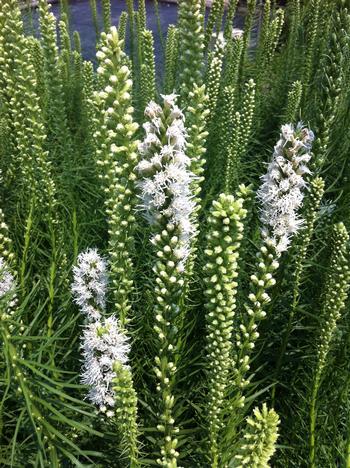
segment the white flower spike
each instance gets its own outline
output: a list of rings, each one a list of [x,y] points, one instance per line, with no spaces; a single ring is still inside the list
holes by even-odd
[[[120,362],[124,368],[128,368],[127,364],[130,348],[127,336],[120,329],[118,319],[114,316],[109,317],[89,324],[84,328],[82,347],[84,360],[83,371],[80,382],[91,387],[86,397],[103,412],[107,409],[114,406],[115,396],[112,386],[112,380],[117,376],[113,370],[113,366],[116,362]]]
[[[303,220],[298,214],[298,210],[302,205],[306,183],[304,179],[305,174],[310,174],[310,171],[306,165],[311,158],[311,148],[314,137],[313,133],[300,122],[295,129],[292,124],[282,125],[280,138],[275,147],[273,157],[268,167],[267,173],[262,177],[263,183],[258,191],[257,196],[261,204],[261,220],[264,226],[262,232],[264,237],[273,243],[279,255],[288,249],[291,239],[303,224]]]
[[[6,264],[5,260],[1,257],[0,258],[0,299],[4,297],[5,295],[14,290],[15,286],[15,280],[13,276],[9,271]]]
[[[179,261],[177,266],[179,271],[183,271],[187,259],[190,253],[190,242],[195,232],[195,228],[191,219],[195,204],[191,190],[191,184],[195,175],[189,170],[190,160],[185,153],[187,135],[184,123],[184,115],[176,104],[177,94],[162,95],[164,110],[154,102],[150,102],[146,108],[145,115],[151,120],[143,126],[146,134],[139,146],[139,152],[143,156],[137,167],[140,177],[138,185],[141,193],[142,207],[146,218],[152,226],[162,220],[176,228],[179,234],[180,246],[177,250],[176,255]]]
[[[96,249],[89,249],[84,252],[80,253],[77,260],[77,265],[73,269],[74,279],[71,288],[76,302],[89,321],[99,320],[101,313],[105,308],[107,281],[107,268],[105,260],[99,255]]]

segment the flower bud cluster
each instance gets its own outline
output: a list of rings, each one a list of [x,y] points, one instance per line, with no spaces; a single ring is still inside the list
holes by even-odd
[[[140,33],[140,41],[142,45],[141,49],[141,55],[142,59],[141,68],[140,80],[141,94],[142,101],[141,108],[144,108],[148,102],[155,100],[156,90],[156,77],[155,64],[154,41],[153,35],[152,31],[145,30]]]
[[[51,5],[44,1],[39,1],[39,14],[40,30],[43,48],[46,91],[47,93],[46,114],[48,139],[55,144],[56,152],[60,157],[55,162],[58,164],[69,156],[72,150],[72,143],[67,120],[67,116],[65,103],[64,86],[62,74],[57,72],[60,65],[60,60],[57,42],[56,19],[53,13],[50,11]]]
[[[138,158],[137,151],[137,142],[135,135],[138,125],[134,122],[131,92],[132,88],[131,74],[126,56],[122,49],[123,42],[119,39],[117,29],[113,26],[107,34],[102,32],[100,49],[97,53],[100,90],[96,92],[94,98],[97,109],[97,118],[95,124],[96,155],[106,196],[105,203],[108,220],[111,289],[113,294],[115,305],[119,311],[121,322],[125,323],[127,314],[131,307],[129,298],[133,283],[133,272],[131,255],[133,251],[134,242],[133,237],[135,222],[134,210],[136,202],[134,187],[136,176],[134,171]]]
[[[311,147],[314,137],[310,130],[300,123],[295,127],[291,124],[282,125],[280,138],[274,150],[273,158],[268,167],[267,173],[262,177],[263,183],[258,191],[257,196],[261,204],[261,213],[260,218],[263,225],[262,235],[274,244],[278,254],[288,249],[291,239],[304,222],[297,213],[302,204],[304,196],[303,192],[306,186],[304,175],[311,173],[306,164],[311,160]]]
[[[291,88],[288,94],[288,98],[287,105],[284,117],[284,122],[294,122],[297,117],[300,107],[301,99],[303,90],[303,86],[301,81],[294,81],[291,86]]]
[[[127,455],[131,467],[140,465],[137,463],[138,447],[138,443],[137,439],[138,435],[137,416],[137,395],[133,385],[132,375],[130,369],[129,369],[119,361],[116,361],[113,366],[113,371],[116,375],[112,381],[112,387],[115,397],[115,402],[114,409],[124,444],[127,448]]]
[[[248,300],[244,306],[246,315],[235,334],[235,342],[236,348],[234,356],[236,379],[237,387],[243,389],[249,382],[246,375],[250,368],[250,355],[255,346],[255,343],[259,335],[257,330],[258,326],[257,322],[265,318],[266,313],[264,309],[270,301],[270,297],[267,292],[267,289],[273,286],[276,282],[273,277],[273,273],[279,266],[276,256],[275,244],[270,241],[266,241],[257,254],[256,273],[250,276],[250,282]]]
[[[209,228],[205,252],[206,264],[204,268],[205,275],[204,279],[205,284],[207,331],[207,372],[209,393],[207,400],[207,409],[205,413],[208,421],[210,448],[213,466],[218,466],[218,436],[223,424],[222,417],[222,411],[231,363],[233,320],[236,303],[235,297],[237,290],[237,285],[239,249],[243,235],[243,221],[246,215],[242,199],[237,200],[231,195],[222,194],[213,203],[208,220]]]
[[[193,0],[189,2],[186,0],[179,0],[179,19],[178,23],[179,27],[179,61],[178,65],[179,75],[179,88],[181,92],[182,103],[188,102],[189,98],[188,94],[193,88],[194,84],[201,85],[203,80],[202,75],[204,48],[204,21],[202,11],[202,0]]]
[[[186,152],[191,161],[190,165],[191,171],[195,176],[192,185],[194,195],[197,197],[197,206],[200,202],[200,196],[201,186],[204,180],[204,175],[203,177],[205,160],[204,155],[206,151],[206,140],[208,135],[207,126],[207,120],[210,112],[207,107],[208,103],[208,98],[204,84],[200,87],[195,84],[192,91],[189,94],[190,104],[187,108],[186,118],[187,138],[187,148]]]
[[[308,249],[314,230],[314,226],[319,210],[321,200],[323,196],[325,184],[323,179],[320,177],[315,177],[310,182],[309,192],[305,206],[305,228],[301,230],[297,240],[296,246],[298,254],[296,256],[294,274],[293,305],[296,305],[302,273]]]
[[[179,32],[177,28],[173,25],[169,25],[167,36],[166,44],[165,59],[165,70],[164,89],[166,93],[171,93],[175,86],[176,76],[176,72],[178,56],[178,52]]]
[[[247,418],[245,432],[241,440],[238,445],[238,452],[235,456],[233,466],[240,468],[267,468],[270,466],[269,461],[276,449],[276,444],[278,436],[278,427],[280,422],[279,417],[273,408],[269,410],[264,402],[261,410],[256,407],[253,411],[253,415]]]
[[[225,43],[224,39],[219,36],[217,39],[210,63],[208,68],[206,80],[206,85],[208,96],[208,108],[210,112],[210,120],[214,117],[218,100],[220,87],[220,82],[223,64],[224,53],[225,47]]]
[[[328,276],[323,297],[321,315],[323,319],[323,323],[321,328],[318,349],[318,372],[322,372],[336,327],[341,314],[342,309],[344,309],[350,284],[350,276],[348,260],[348,249],[349,235],[343,223],[339,223],[334,226],[333,243],[333,249],[331,257]]]
[[[37,84],[36,72],[30,50],[30,41],[23,33],[23,25],[19,8],[16,2],[9,0],[2,5],[4,10],[5,20],[1,21],[0,46],[0,101],[5,104],[2,116],[10,134],[5,150],[2,156],[5,179],[7,183],[12,182],[12,177],[15,177],[18,195],[25,210],[29,211],[28,202],[35,200],[42,211],[43,216],[51,214],[51,208],[55,203],[55,185],[51,174],[51,170],[47,152],[44,148],[47,136],[45,126]],[[11,159],[7,161],[7,152]]]
[[[240,179],[241,161],[247,150],[252,130],[255,107],[256,84],[254,80],[250,79],[244,86],[244,96],[241,110],[234,113],[232,120],[228,124],[233,126],[232,131],[232,135],[229,135],[228,139],[227,158],[225,180],[226,190],[231,191],[236,189]]]
[[[206,50],[211,44],[212,37],[223,36],[223,32],[220,32],[224,11],[224,2],[221,0],[212,0],[209,15],[205,27],[205,34],[204,43]],[[216,27],[218,29],[215,31]]]

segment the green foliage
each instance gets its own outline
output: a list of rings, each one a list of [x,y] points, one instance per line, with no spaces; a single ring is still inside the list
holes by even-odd
[[[70,29],[71,10],[68,0],[61,0],[59,21],[51,12],[47,0],[38,0],[38,27],[28,7],[21,11],[15,0],[1,0],[0,15],[0,465],[12,467],[106,466],[227,467],[348,467],[350,458],[350,337],[348,295],[349,280],[348,261],[350,219],[349,156],[350,15],[345,0],[288,0],[282,9],[277,1],[248,0],[245,11],[237,0],[215,0],[207,13],[204,0],[179,0],[177,23],[169,26],[165,43],[158,2],[126,0],[117,28],[112,24],[111,1],[89,0],[96,39],[97,61],[84,61],[84,38]],[[85,353],[82,365],[80,337],[90,323],[86,311],[95,304],[98,309],[96,334],[88,345],[95,346],[108,330],[97,322],[117,318],[125,347],[111,357],[101,346],[90,377],[81,382],[95,355]],[[90,266],[92,277],[83,272],[73,300],[70,285],[79,251],[96,248],[102,253]],[[310,164],[291,125],[301,120],[315,133]],[[108,405],[95,407],[86,397],[88,391],[104,392],[100,380],[108,367]],[[270,220],[261,216],[270,199],[276,202],[275,211],[270,207],[271,220],[280,215],[279,231],[269,239]],[[274,239],[288,233],[287,252],[277,251]],[[262,180],[271,184],[269,195],[255,197]],[[244,14],[243,32],[235,30],[236,16]],[[105,264],[108,272],[99,284],[98,270]],[[281,140],[289,141],[276,159]],[[289,213],[294,204],[300,208],[293,218]]]

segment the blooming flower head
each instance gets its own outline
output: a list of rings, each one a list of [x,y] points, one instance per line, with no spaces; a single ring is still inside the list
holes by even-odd
[[[314,137],[313,133],[300,122],[295,128],[292,124],[282,125],[280,138],[275,147],[273,157],[266,174],[262,176],[263,183],[259,189],[257,195],[261,205],[261,212],[260,217],[263,224],[263,236],[273,242],[278,254],[288,249],[292,237],[299,230],[303,223],[303,219],[299,216],[298,211],[302,204],[304,196],[303,192],[306,186],[305,175],[310,173],[307,164],[311,158],[311,148]]]
[[[163,108],[153,102],[149,103],[144,113],[150,120],[144,124],[145,136],[138,148],[142,158],[137,167],[138,172],[140,176],[138,186],[141,193],[142,206],[146,219],[153,225],[162,222],[175,227],[178,231],[180,244],[177,253],[179,261],[178,268],[182,270],[190,251],[190,240],[194,233],[194,228],[191,218],[194,206],[191,190],[191,183],[194,177],[193,173],[189,170],[190,160],[185,152],[187,135],[184,123],[184,115],[176,104],[177,94],[162,95],[163,103]]]
[[[13,276],[9,271],[5,261],[1,256],[0,259],[0,299],[2,298],[10,292],[14,290],[15,286],[15,280]]]
[[[87,396],[90,401],[97,406],[102,412],[106,411],[108,407],[114,407],[114,392],[112,388],[112,380],[117,376],[113,368],[114,363],[118,362],[127,368],[128,357],[130,349],[127,336],[120,330],[118,320],[114,315],[110,317],[93,322],[87,325],[84,330],[83,335],[82,347],[84,360],[83,369],[81,380],[83,384],[91,386]]]
[[[107,268],[105,260],[99,255],[96,249],[89,249],[84,252],[80,253],[77,260],[77,264],[73,269],[74,279],[71,288],[76,302],[89,321],[100,319],[101,313],[105,307],[107,283]]]

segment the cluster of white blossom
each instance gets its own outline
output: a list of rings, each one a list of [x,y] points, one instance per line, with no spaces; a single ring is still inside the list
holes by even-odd
[[[127,368],[128,357],[130,349],[127,336],[120,330],[118,320],[114,315],[88,324],[84,330],[82,347],[84,360],[82,379],[82,383],[91,387],[87,395],[90,401],[99,407],[100,411],[107,412],[107,416],[112,416],[114,411],[106,409],[114,406],[115,396],[112,386],[112,380],[117,376],[113,369],[114,363],[119,362]]]
[[[72,290],[75,301],[90,322],[91,321],[99,319],[102,312],[105,308],[107,283],[107,268],[106,263],[103,258],[99,255],[96,249],[90,249],[79,254],[77,261],[77,265],[73,269],[74,279],[72,285]]]
[[[118,319],[113,315],[107,318],[103,317],[106,306],[106,298],[108,279],[106,262],[99,254],[96,249],[89,249],[78,256],[77,266],[73,268],[74,279],[72,285],[72,291],[76,302],[87,319],[82,338],[82,346],[84,362],[81,380],[83,384],[88,385],[90,389],[87,396],[92,403],[98,406],[100,410],[110,416],[114,414],[110,408],[114,406],[114,392],[112,388],[112,379],[117,376],[113,370],[114,363],[119,362],[125,367],[128,360],[129,346],[127,337],[120,329]]]
[[[149,120],[143,126],[146,134],[144,139],[139,145],[139,151],[142,157],[137,167],[140,177],[138,184],[141,193],[142,205],[147,220],[153,225],[161,222],[176,227],[179,234],[179,247],[175,253],[179,260],[179,268],[183,268],[190,251],[190,241],[195,232],[195,228],[191,220],[191,216],[195,205],[191,190],[191,183],[195,175],[189,170],[190,160],[185,153],[186,141],[186,132],[183,113],[176,104],[176,94],[162,95],[164,103],[163,109],[155,102],[150,102],[144,111]]]
[[[13,276],[9,271],[5,261],[1,256],[0,259],[0,299],[2,298],[11,291],[13,291],[15,287],[15,280]]]
[[[310,172],[307,165],[311,157],[311,148],[314,137],[313,133],[300,122],[295,128],[292,124],[282,125],[280,138],[275,147],[273,157],[268,167],[267,173],[262,177],[263,183],[258,191],[257,196],[261,203],[261,220],[263,224],[263,236],[274,244],[278,254],[288,249],[292,236],[299,230],[303,223],[303,219],[299,216],[298,211],[302,204],[304,196],[303,191],[307,185],[303,177]]]

